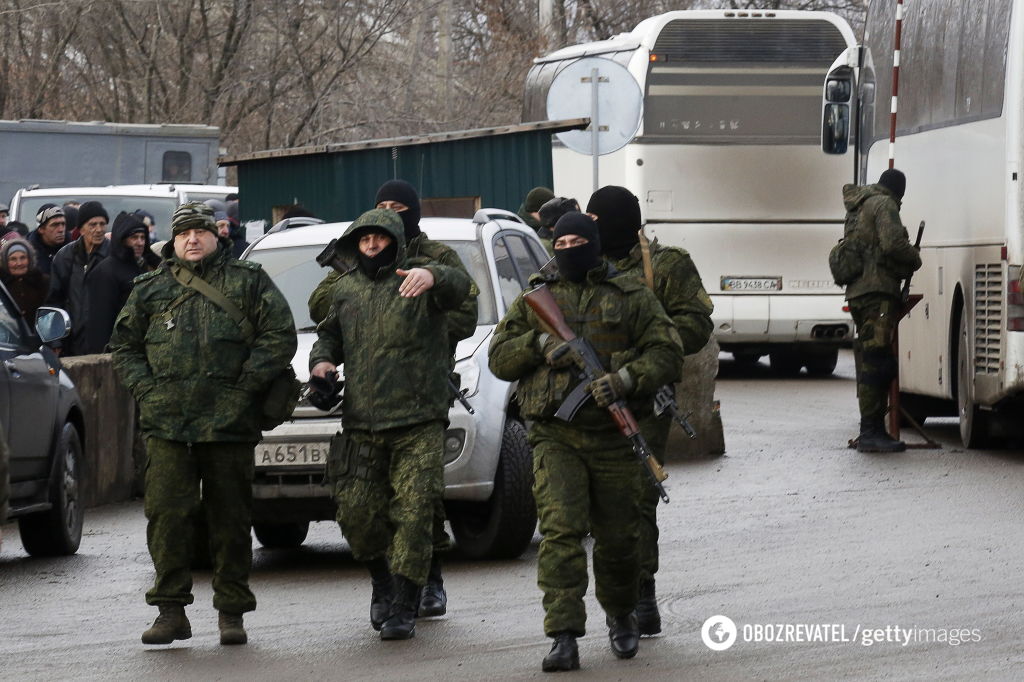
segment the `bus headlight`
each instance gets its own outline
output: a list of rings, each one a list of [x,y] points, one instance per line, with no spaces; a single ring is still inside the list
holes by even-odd
[[[454,371],[460,376],[460,390],[468,397],[474,396],[478,391],[480,375],[480,368],[475,358],[469,357],[456,363]]]

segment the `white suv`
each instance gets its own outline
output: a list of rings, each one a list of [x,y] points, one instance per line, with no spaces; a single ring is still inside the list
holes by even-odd
[[[431,238],[454,248],[479,288],[477,332],[458,344],[456,370],[474,415],[456,401],[451,409],[444,442],[445,504],[458,547],[463,554],[476,558],[515,558],[525,550],[535,533],[536,511],[532,493],[532,463],[525,428],[511,399],[514,386],[493,376],[487,366],[487,346],[494,328],[516,296],[527,286],[527,278],[549,259],[540,239],[512,213],[484,208],[471,219],[427,218],[419,226]],[[257,539],[266,547],[299,546],[306,537],[309,521],[334,520],[336,510],[323,479],[329,441],[344,421],[300,401],[292,420],[265,434],[257,447],[253,523]],[[260,262],[286,297],[295,318],[299,341],[293,367],[301,380],[308,380],[308,356],[317,335],[307,307],[308,296],[328,272],[317,264],[315,258],[331,240],[344,234],[348,222],[297,227],[268,234],[253,244],[244,257]]]

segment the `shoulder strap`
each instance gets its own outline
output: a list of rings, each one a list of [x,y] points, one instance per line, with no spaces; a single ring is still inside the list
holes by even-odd
[[[244,336],[252,339],[255,335],[255,329],[245,314],[220,291],[194,273],[183,268],[179,264],[171,265],[171,273],[181,285],[195,290],[206,297],[227,313],[240,328]]]

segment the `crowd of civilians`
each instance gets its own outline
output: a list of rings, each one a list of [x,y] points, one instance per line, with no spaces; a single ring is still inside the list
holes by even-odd
[[[83,203],[45,204],[36,212],[36,229],[30,230],[24,223],[8,220],[8,207],[0,203],[0,279],[27,320],[33,321],[39,306],[47,305],[62,308],[68,312],[72,322],[72,331],[57,351],[66,356],[104,352],[111,335],[115,319],[127,298],[135,277],[158,267],[161,259],[158,254],[161,244],[153,242],[153,218],[146,211],[122,212],[112,219],[99,201],[87,201]],[[237,194],[228,194],[224,201],[210,200],[206,202],[213,209],[220,236],[233,242],[233,256],[239,257],[247,245],[239,228]]]

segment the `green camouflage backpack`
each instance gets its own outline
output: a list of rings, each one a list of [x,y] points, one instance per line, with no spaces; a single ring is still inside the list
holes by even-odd
[[[841,238],[838,242],[830,251],[828,258],[831,273],[836,284],[840,286],[847,286],[860,277],[863,271],[864,261],[864,254],[857,239]]]

